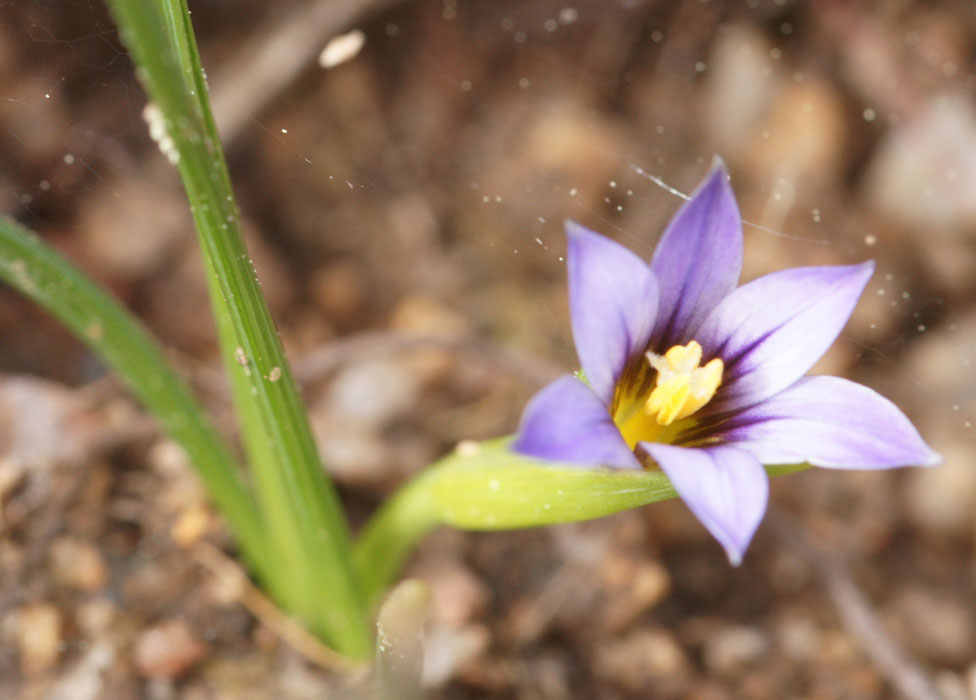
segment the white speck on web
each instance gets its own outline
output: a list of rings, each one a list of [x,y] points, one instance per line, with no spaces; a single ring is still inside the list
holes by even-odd
[[[365,35],[360,29],[354,29],[348,33],[335,37],[326,44],[319,56],[318,62],[322,68],[329,69],[348,61],[355,57],[363,47],[365,40]]]

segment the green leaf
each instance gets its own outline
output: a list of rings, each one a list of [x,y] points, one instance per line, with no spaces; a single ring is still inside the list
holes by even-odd
[[[368,522],[356,544],[355,556],[369,599],[373,602],[392,581],[417,541],[439,524],[467,530],[488,531],[525,528],[588,520],[678,496],[667,476],[659,470],[632,471],[582,467],[577,465],[544,462],[513,453],[509,448],[511,438],[506,438],[483,443],[462,443],[456,451],[425,471],[403,487]],[[767,472],[772,476],[801,471],[809,464],[767,466]]]
[[[255,496],[262,514],[268,542],[279,565],[264,579],[281,603],[342,652],[365,659],[371,651],[371,638],[365,615],[365,605],[351,561],[348,527],[337,497],[320,464],[305,411],[241,235],[240,220],[210,107],[187,8],[181,0],[108,0],[124,40],[134,56],[138,75],[162,118],[157,129],[183,179],[203,252],[212,306],[218,327],[223,358],[230,374],[234,402],[255,483]]]
[[[268,550],[258,511],[232,455],[181,378],[172,370],[162,352],[141,325],[117,302],[68,261],[24,228],[12,221],[0,217],[0,278],[59,318],[109,366],[114,370],[161,423],[166,431],[184,448],[214,501],[227,520],[247,559],[260,571],[271,563],[264,558]]]

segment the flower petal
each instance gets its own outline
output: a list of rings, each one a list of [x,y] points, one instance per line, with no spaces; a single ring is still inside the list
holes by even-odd
[[[643,352],[647,345],[657,312],[658,298],[657,284],[648,265],[632,252],[614,241],[572,222],[566,222],[568,241],[567,261],[570,305],[573,335],[580,362],[589,384],[604,403],[609,404],[613,397],[615,385],[629,360]]]
[[[619,432],[606,407],[592,390],[577,378],[568,375],[556,380],[541,391],[528,403],[522,417],[518,433],[512,449],[524,455],[552,461],[568,462],[591,466],[606,466],[640,470],[642,466]]]
[[[746,451],[728,446],[704,448],[687,448],[659,443],[641,443],[670,479],[676,490],[695,515],[724,548],[732,565],[739,564],[765,512],[769,493],[768,476],[758,460]]]
[[[696,338],[702,346],[705,358],[720,357],[726,365],[720,392],[707,409],[710,413],[742,407],[758,402],[788,387],[809,370],[833,342],[847,321],[874,269],[873,261],[861,265],[795,268],[772,273],[739,287],[714,309],[700,328]]]
[[[837,377],[815,376],[802,378],[793,386],[757,405],[747,409],[730,421],[729,428],[720,431],[723,438],[750,452],[761,462],[767,464],[786,464],[807,462],[819,467],[842,468],[883,468],[907,466],[934,466],[942,461],[941,456],[928,447],[906,416],[891,402],[867,387]]]
[[[655,250],[651,268],[658,281],[660,296],[659,310],[652,342],[662,353],[674,344],[683,344],[693,338],[693,333],[713,308],[736,287],[741,272],[743,252],[743,242],[741,216],[728,180],[728,172],[717,158],[713,170],[670,222]]]

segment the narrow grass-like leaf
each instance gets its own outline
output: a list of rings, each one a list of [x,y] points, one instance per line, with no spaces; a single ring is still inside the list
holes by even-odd
[[[365,659],[372,649],[363,600],[351,561],[348,530],[339,501],[320,464],[305,411],[242,239],[239,216],[212,116],[186,7],[180,0],[108,0],[124,39],[137,64],[137,73],[162,117],[162,129],[172,142],[173,152],[190,201],[204,256],[212,304],[220,332],[222,354],[230,372],[235,405],[255,482],[255,495],[260,506],[270,545],[280,561],[276,575],[266,581],[284,605],[342,652]]]
[[[162,352],[141,325],[116,301],[72,264],[26,229],[10,220],[0,217],[0,278],[59,318],[111,368],[115,371],[161,423],[165,430],[184,448],[211,496],[229,524],[246,558],[261,572],[271,563],[264,557],[268,551],[258,512],[231,452],[206,418],[205,414],[181,378],[172,370]]]

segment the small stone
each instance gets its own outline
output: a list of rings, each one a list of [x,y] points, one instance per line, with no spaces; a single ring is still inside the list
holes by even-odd
[[[312,273],[309,283],[309,291],[312,301],[328,316],[329,320],[341,324],[349,323],[359,317],[367,296],[367,287],[364,273],[359,264],[352,262],[337,262],[318,268]]]
[[[95,700],[106,697],[104,675],[116,658],[116,651],[107,641],[97,641],[87,649],[86,653],[57,681],[45,696],[45,700]]]
[[[437,687],[447,682],[461,669],[470,664],[477,658],[483,655],[488,648],[491,638],[489,630],[481,625],[469,625],[459,629],[453,629],[435,623],[428,631],[425,640],[425,652],[422,676],[423,687],[432,688]]]
[[[403,365],[391,360],[372,360],[353,365],[342,371],[334,380],[324,400],[329,413],[362,426],[380,429],[395,416],[408,411],[415,405],[420,387],[415,376]]]
[[[787,617],[780,625],[777,634],[778,645],[787,657],[796,662],[806,662],[815,656],[820,645],[820,633],[813,621],[806,618]]]
[[[186,547],[200,540],[206,532],[210,523],[210,514],[208,508],[202,504],[192,504],[181,512],[171,530],[171,537],[180,547]]]
[[[597,675],[622,685],[632,692],[649,691],[662,692],[664,685],[675,691],[686,681],[690,665],[684,651],[667,630],[639,629],[625,637],[612,640],[600,645],[596,651],[595,668]]]
[[[917,524],[939,535],[967,536],[973,527],[976,505],[976,471],[973,467],[973,459],[976,455],[971,438],[968,442],[961,437],[950,442],[945,440],[939,444],[940,451],[945,459],[945,463],[936,468],[910,470],[905,490],[905,496],[908,513]]]
[[[963,678],[959,675],[951,671],[943,670],[935,674],[933,680],[935,686],[944,700],[972,700],[966,688],[966,684]]]
[[[866,171],[866,198],[873,207],[893,220],[927,231],[929,238],[944,236],[966,236],[976,219],[976,201],[971,195],[976,182],[976,110],[969,100],[960,94],[925,101],[908,119],[885,132]],[[951,179],[944,177],[949,170],[956,174]]]
[[[966,682],[969,694],[971,698],[976,698],[976,663],[972,663],[968,668],[966,672]]]
[[[468,569],[452,561],[436,561],[420,570],[416,571],[414,575],[425,580],[430,588],[432,595],[431,619],[451,627],[460,627],[476,618],[488,606],[491,596],[491,591],[483,582]]]
[[[763,632],[755,628],[742,626],[723,628],[705,641],[704,654],[706,667],[712,672],[724,675],[733,675],[762,659],[769,650],[769,641]]]
[[[614,552],[605,556],[600,565],[601,578],[605,588],[604,595],[604,609],[601,618],[605,629],[611,632],[621,630],[639,615],[663,601],[671,590],[671,580],[667,568],[655,561],[641,561],[622,552]]]
[[[66,536],[55,539],[51,544],[48,554],[52,578],[62,586],[86,592],[94,592],[104,587],[107,577],[107,565],[99,550],[89,542]]]
[[[15,491],[23,481],[26,473],[24,465],[17,461],[4,457],[0,459],[0,506],[1,508],[8,495]]]
[[[133,661],[141,676],[151,679],[176,679],[183,676],[206,656],[207,648],[192,632],[184,621],[177,619],[162,621],[143,632],[136,641],[133,653]]]
[[[954,665],[971,660],[976,649],[976,621],[971,610],[961,602],[934,590],[915,588],[902,593],[896,601],[893,609],[905,638],[919,655],[934,662]]]
[[[312,425],[323,461],[332,476],[342,484],[365,488],[387,484],[392,473],[391,455],[382,443],[377,435],[352,422],[341,420],[331,420],[321,415],[312,414]]]
[[[30,676],[39,675],[48,671],[56,665],[60,651],[62,639],[62,616],[58,609],[48,603],[32,603],[20,609],[16,617],[16,638],[21,668],[24,674]]]
[[[83,602],[76,608],[74,617],[79,628],[89,637],[94,638],[102,636],[115,620],[117,611],[113,602],[106,597],[97,597],[91,600]]]

